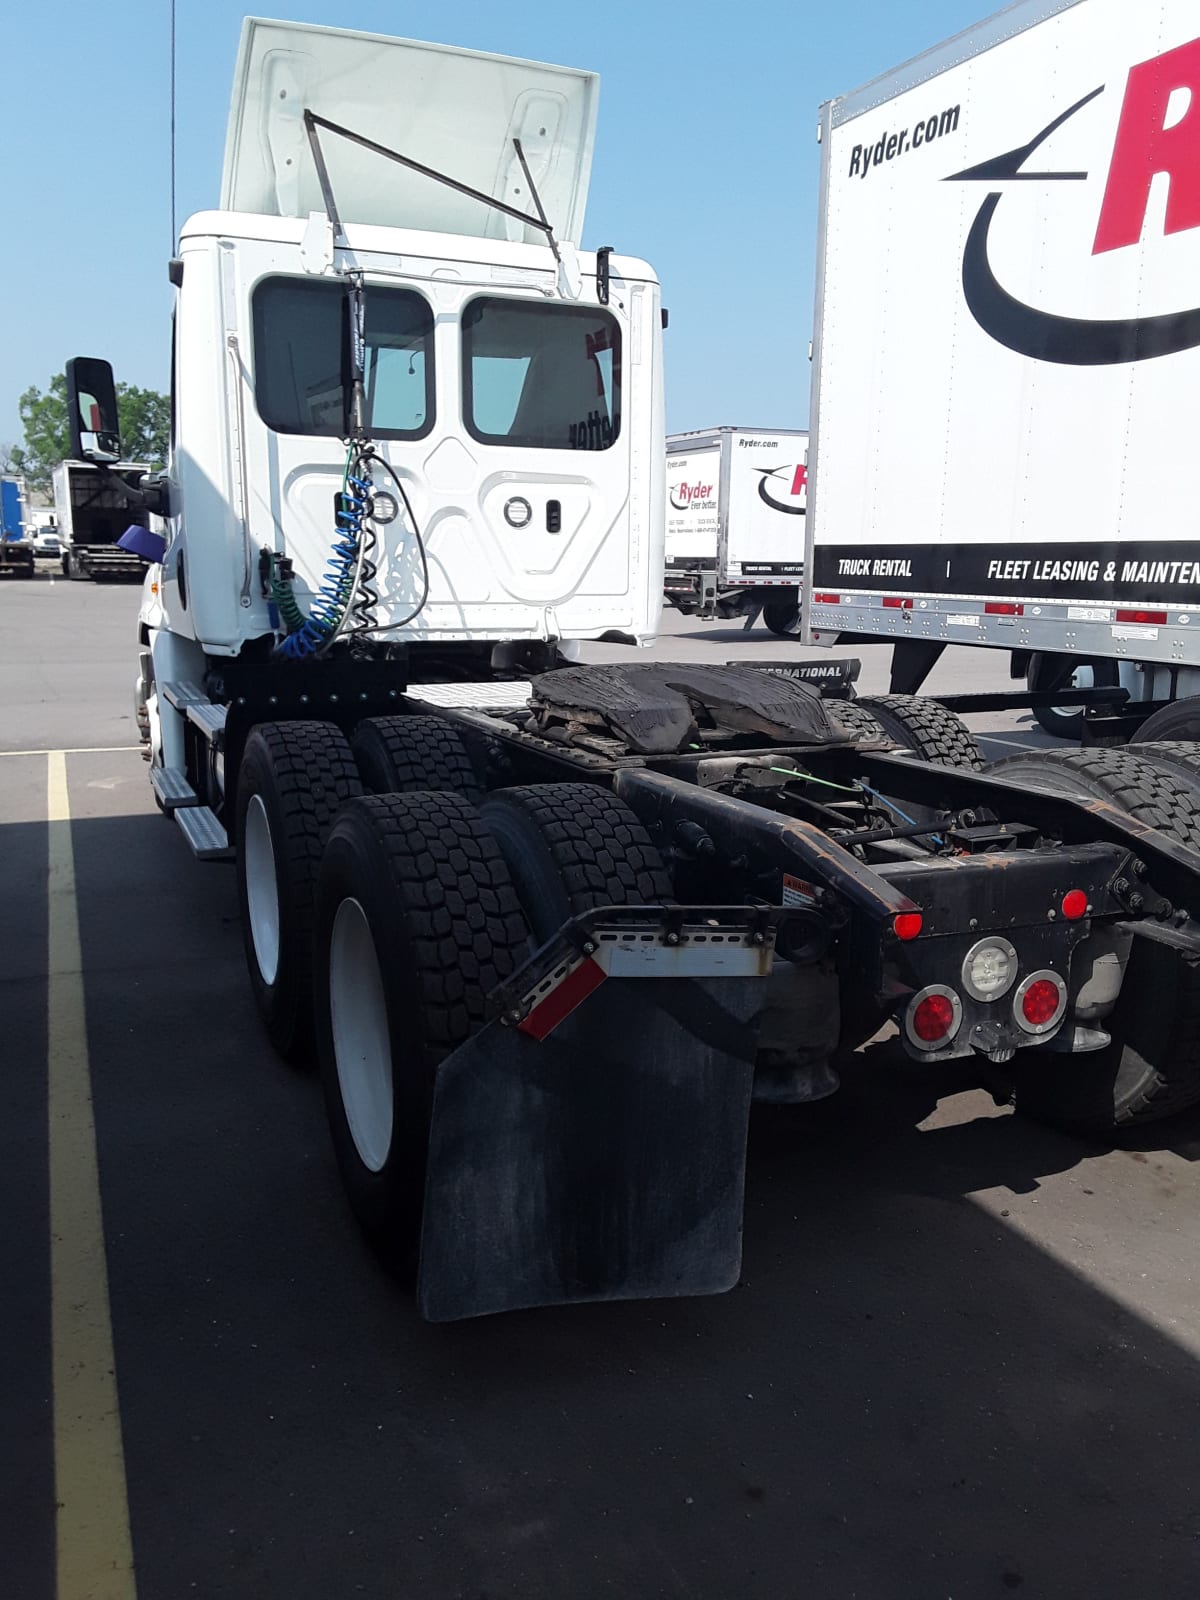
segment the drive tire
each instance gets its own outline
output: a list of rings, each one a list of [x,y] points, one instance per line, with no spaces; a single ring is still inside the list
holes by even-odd
[[[475,809],[458,794],[418,793],[362,797],[343,808],[330,834],[320,869],[315,920],[315,1014],[318,1055],[332,1141],[343,1183],[358,1223],[387,1265],[401,1277],[411,1277],[417,1264],[434,1086],[438,1064],[485,1025],[487,995],[514,972],[528,950],[528,928],[500,851]]]
[[[1188,696],[1165,705],[1149,716],[1138,728],[1132,737],[1131,743],[1140,744],[1148,742],[1200,740],[1200,696]]]
[[[870,739],[891,742],[891,737],[878,718],[857,699],[848,700],[832,699],[824,700],[825,708],[833,722],[852,734],[860,734]]]
[[[357,725],[350,743],[365,790],[375,794],[432,791],[455,792],[475,801],[482,796],[482,787],[457,729],[445,720],[428,714],[367,719]]]
[[[661,904],[674,898],[671,879],[660,854],[638,817],[626,804],[603,788],[586,784],[561,783],[496,790],[482,805],[480,813],[502,852],[536,941],[543,944],[571,917],[599,906],[629,904]]]
[[[1200,968],[1169,948],[1135,936],[1120,996],[1102,1025],[1113,1041],[1101,1050],[1073,1057],[1035,1049],[1021,1051],[1004,1069],[1018,1112],[1077,1134],[1102,1137],[1165,1117],[1200,1102]],[[1190,778],[1126,750],[1099,749],[1078,751],[1050,751],[1006,757],[988,770],[1055,793],[1104,799],[1184,844],[1200,851],[1200,812]]]
[[[311,1055],[313,1042],[312,943],[317,881],[326,838],[341,807],[363,791],[346,737],[336,725],[317,722],[281,722],[256,725],[247,739],[238,773],[235,821],[237,880],[246,963],[256,1004],[274,1048],[287,1059],[302,1060]]]
[[[763,605],[762,618],[765,625],[776,636],[787,638],[795,636],[800,630],[800,607],[798,601],[773,601]]]
[[[984,761],[973,736],[959,716],[934,700],[912,695],[860,696],[855,706],[869,711],[884,730],[895,742],[927,762],[974,771],[982,770]]]
[[[1093,678],[1093,687],[1115,687],[1119,681],[1118,663],[1110,659],[1077,658],[1057,653],[1036,652],[1031,657],[1027,677],[1028,688],[1032,692],[1065,687],[1078,667],[1090,667]],[[1084,708],[1059,708],[1051,706],[1036,706],[1032,708],[1035,720],[1045,733],[1069,743],[1078,744],[1083,735],[1085,721]]]
[[[990,764],[988,775],[1019,780],[1022,784],[1071,797],[1083,796],[1104,800],[1192,848],[1200,851],[1200,810],[1196,804],[1193,780],[1135,752],[1135,747],[1049,750],[1010,755]]]
[[[1169,770],[1176,779],[1192,787],[1200,798],[1200,743],[1190,740],[1162,740],[1152,742],[1140,743],[1127,747],[1127,753]]]

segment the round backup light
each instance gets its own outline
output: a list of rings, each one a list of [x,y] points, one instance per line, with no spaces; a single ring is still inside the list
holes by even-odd
[[[992,937],[976,943],[966,955],[962,968],[962,986],[972,998],[984,1002],[995,1000],[1007,993],[1016,979],[1018,967],[1016,951],[1008,941],[1000,937]]]
[[[1049,970],[1043,970],[1030,975],[1019,986],[1014,997],[1013,1008],[1015,1020],[1024,1031],[1035,1036],[1045,1034],[1058,1024],[1066,1008],[1067,994],[1066,984],[1059,975]]]
[[[532,519],[532,506],[526,498],[519,496],[514,496],[506,501],[503,508],[503,515],[509,526],[515,529],[522,529],[529,525]]]
[[[905,1031],[911,1043],[920,1050],[937,1050],[949,1041],[959,1029],[962,1014],[961,1003],[954,990],[935,984],[919,992],[910,1003],[905,1018]]]
[[[1080,889],[1076,888],[1069,891],[1065,894],[1061,903],[1062,914],[1066,920],[1079,920],[1085,915],[1088,909],[1088,901],[1086,893]]]

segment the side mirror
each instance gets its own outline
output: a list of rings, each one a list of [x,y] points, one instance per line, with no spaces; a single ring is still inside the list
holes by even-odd
[[[71,453],[74,459],[101,464],[116,463],[121,457],[118,408],[112,368],[108,362],[94,358],[75,358],[67,363],[66,376]]]

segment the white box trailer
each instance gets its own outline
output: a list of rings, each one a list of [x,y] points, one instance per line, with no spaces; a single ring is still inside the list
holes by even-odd
[[[803,570],[808,434],[804,430],[721,427],[668,436],[665,599],[682,612],[708,617],[746,615],[751,624],[760,613],[773,632],[795,633],[799,618],[799,585]]]
[[[1200,375],[1200,15],[1193,0],[1026,0],[821,110],[822,169],[814,353],[807,629],[815,643],[852,635],[896,640],[896,688],[914,688],[947,642],[1145,663],[1137,693],[1150,700],[1200,691],[1200,517],[1195,490],[1195,401]]]

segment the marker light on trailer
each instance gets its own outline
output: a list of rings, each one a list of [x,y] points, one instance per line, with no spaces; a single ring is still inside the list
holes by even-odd
[[[990,937],[975,944],[968,952],[963,962],[961,977],[964,988],[972,998],[985,1002],[998,999],[1010,989],[1016,978],[1018,965],[1016,951],[1009,941],[1000,937]]]
[[[1070,890],[1065,894],[1061,903],[1061,911],[1064,918],[1068,920],[1078,920],[1084,916],[1088,909],[1088,901],[1086,893],[1078,888]]]
[[[1067,990],[1064,980],[1056,973],[1048,969],[1036,972],[1025,978],[1016,991],[1013,1002],[1013,1012],[1016,1022],[1025,1032],[1035,1036],[1044,1035],[1058,1025],[1066,1008]]]
[[[921,934],[923,923],[923,917],[920,911],[896,914],[893,920],[893,930],[897,938],[904,942],[909,942],[917,938]]]
[[[946,986],[932,985],[918,992],[911,1001],[905,1016],[905,1031],[911,1043],[919,1049],[933,1051],[941,1048],[957,1033],[962,1017],[961,1003],[956,993]]]

